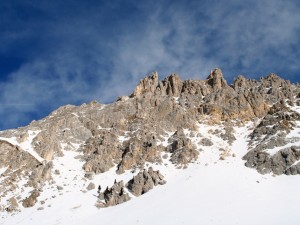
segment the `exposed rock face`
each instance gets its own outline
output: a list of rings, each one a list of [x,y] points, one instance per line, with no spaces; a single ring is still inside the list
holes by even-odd
[[[90,138],[87,140],[83,149],[85,156],[86,163],[84,164],[83,169],[87,172],[102,173],[108,171],[114,164],[114,162],[119,161],[122,155],[122,152],[118,143],[117,136],[113,133],[106,130],[102,130],[104,131],[99,131],[98,135]]]
[[[281,102],[274,104],[270,109],[268,113],[261,121],[251,134],[250,147],[250,151],[245,155],[243,159],[247,160],[246,166],[255,168],[261,173],[268,173],[272,172],[277,175],[285,174],[289,175],[294,174],[298,174],[297,168],[299,167],[298,163],[294,165],[295,162],[300,159],[299,154],[299,148],[296,146],[286,148],[285,145],[297,141],[294,137],[291,141],[287,136],[295,125],[295,121],[300,121],[300,115],[296,112],[290,110],[282,100]],[[266,150],[281,147],[282,145],[282,149],[273,155],[267,152]]]
[[[151,75],[147,77],[146,78],[141,80],[140,83],[139,83],[131,96],[132,97],[142,96],[143,95],[147,93],[154,93],[158,85],[158,73],[156,72]]]
[[[163,176],[158,172],[160,171],[153,171],[152,167],[151,167],[147,170],[145,170],[141,171],[128,182],[126,186],[131,193],[136,196],[139,196],[147,192],[152,189],[153,189],[153,187],[158,185],[162,185],[166,183]]]
[[[170,145],[169,145],[167,149],[171,154],[172,152],[171,158],[171,162],[177,165],[186,165],[191,162],[197,160],[199,153],[196,149],[196,148],[192,143],[190,139],[187,139],[182,129],[181,129],[177,131],[176,131],[169,140]]]
[[[211,87],[214,91],[219,90],[223,88],[227,87],[227,83],[225,79],[224,80],[222,72],[221,70],[217,68],[218,69],[213,70],[207,79],[207,82]]]
[[[17,169],[26,170],[30,170],[36,167],[40,164],[33,156],[28,153],[23,151],[20,147],[14,145],[6,141],[1,141],[0,139],[0,152],[1,156],[0,161],[0,165],[3,167],[7,167],[9,168],[7,169],[12,171]]]
[[[164,94],[175,97],[179,97],[180,93],[182,89],[182,82],[180,78],[177,74],[172,74],[172,75],[164,79],[160,85],[161,94],[164,95]]]
[[[45,165],[42,164],[35,158],[30,154],[22,149],[18,146],[12,144],[6,141],[0,141],[0,168],[6,168],[5,172],[0,175],[0,177],[5,177],[0,184],[0,198],[17,189],[18,188],[15,184],[16,182],[21,180],[23,176],[28,177],[28,185],[33,187],[37,187],[39,182],[43,182],[47,180],[51,177],[49,169],[50,169],[49,164]],[[13,206],[11,209],[17,206]]]
[[[136,136],[131,138],[127,141],[123,142],[123,153],[122,158],[118,165],[118,173],[123,173],[125,169],[126,170],[137,167],[142,168],[144,167],[145,162],[150,162],[152,163],[157,162],[161,163],[161,154],[160,154],[163,149],[161,146],[157,146],[157,144],[155,138],[156,134],[147,134],[147,133],[143,131],[141,132],[137,132]]]
[[[259,172],[263,174],[272,172],[277,175],[285,174],[288,175],[293,175],[300,174],[300,163],[293,164],[296,162],[300,159],[300,148],[295,146],[291,146],[293,147],[283,149],[279,151],[273,155],[271,155],[263,151],[252,151],[248,153],[245,157],[246,160],[247,158],[246,166],[251,167],[255,167],[258,171]]]

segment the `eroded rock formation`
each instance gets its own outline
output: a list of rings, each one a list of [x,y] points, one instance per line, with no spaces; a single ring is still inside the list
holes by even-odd
[[[146,193],[150,190],[155,186],[160,185],[164,185],[166,182],[163,177],[160,173],[159,171],[154,171],[152,167],[151,166],[148,170],[144,169],[145,170],[141,171],[135,176],[130,180],[128,182],[126,186],[131,193],[136,196],[139,196]]]
[[[104,208],[102,207],[107,207],[117,205],[125,202],[131,199],[124,189],[125,188],[124,185],[123,181],[118,181],[120,182],[115,182],[113,186],[109,188],[107,187],[104,192],[100,192],[98,197],[99,199],[98,204],[97,202],[97,207]]]

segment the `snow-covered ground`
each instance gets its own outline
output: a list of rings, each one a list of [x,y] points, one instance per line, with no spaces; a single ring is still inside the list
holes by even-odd
[[[241,158],[246,152],[248,131],[244,128],[235,128],[237,139],[230,148],[235,157],[231,156],[219,161],[220,147],[228,147],[227,144],[223,144],[209,132],[208,127],[202,126],[199,130],[201,134],[200,138],[207,137],[214,138],[214,145],[210,147],[202,147],[198,161],[189,165],[187,169],[177,169],[166,160],[162,165],[153,165],[154,169],[159,169],[166,179],[168,184],[156,187],[146,194],[120,205],[103,209],[95,208],[97,188],[86,192],[85,188],[91,181],[82,178],[81,164],[74,157],[80,153],[71,151],[64,151],[65,156],[57,159],[54,163],[55,168],[62,172],[54,178],[58,185],[63,185],[63,190],[50,191],[46,188],[39,199],[49,198],[43,206],[44,210],[36,210],[41,207],[40,203],[32,208],[23,209],[21,213],[11,216],[0,222],[1,225],[80,225],[84,224],[129,225],[139,224],[141,225],[166,224],[179,225],[183,224],[228,225],[240,224],[245,225],[251,224],[278,225],[286,224],[293,225],[300,225],[299,205],[300,195],[299,189],[300,185],[300,176],[284,176],[260,175],[256,170],[245,167]],[[120,176],[115,175],[114,168],[106,173],[98,175],[91,182],[102,186],[111,185],[116,176],[118,181],[122,179],[127,180],[133,175],[130,171]],[[191,139],[196,143],[200,141],[195,137]]]

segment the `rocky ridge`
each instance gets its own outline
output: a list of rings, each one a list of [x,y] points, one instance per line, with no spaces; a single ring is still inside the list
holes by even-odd
[[[217,147],[216,138],[224,142],[219,148],[221,161],[233,155],[230,148],[235,139],[234,127],[242,126],[251,121],[257,121],[249,137],[248,152],[243,158],[247,167],[255,168],[259,173],[289,174],[300,174],[300,165],[299,140],[293,132],[299,125],[300,87],[285,80],[274,74],[255,80],[250,80],[238,75],[231,86],[227,84],[220,69],[214,69],[205,80],[181,80],[177,74],[173,74],[160,81],[156,72],[142,79],[130,96],[120,96],[116,102],[106,105],[95,102],[78,106],[69,105],[60,107],[42,120],[34,121],[26,127],[0,132],[0,198],[2,211],[17,211],[22,207],[30,207],[37,203],[46,187],[58,185],[61,192],[65,188],[55,183],[61,175],[57,168],[61,165],[59,160],[71,154],[73,161],[80,165],[82,177],[75,177],[85,182],[93,179],[95,175],[114,171],[116,177],[129,172],[137,174],[131,179],[117,182],[99,194],[98,206],[105,207],[125,202],[130,199],[130,192],[133,196],[139,196],[158,184],[164,184],[165,180],[160,173],[155,172],[149,165],[163,165],[167,160],[177,168],[187,168],[189,164],[201,160],[201,154],[211,148]],[[210,139],[200,134],[203,127],[220,127],[206,131],[215,139]],[[278,149],[274,154],[269,149]]]

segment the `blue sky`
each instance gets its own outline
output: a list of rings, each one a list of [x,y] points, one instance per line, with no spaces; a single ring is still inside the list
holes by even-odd
[[[130,94],[139,80],[152,71],[158,71],[160,79],[176,71],[183,79],[205,79],[211,70],[217,67],[222,69],[225,77],[230,83],[237,75],[242,74],[249,78],[256,78],[267,75],[272,72],[297,83],[300,79],[300,3],[296,0],[263,0],[241,1],[237,0],[159,1],[110,0],[106,1],[88,0],[51,0],[0,0],[0,117],[0,130],[22,126],[48,115],[51,111],[64,104],[79,104],[96,100],[102,103],[113,102],[118,96]]]

